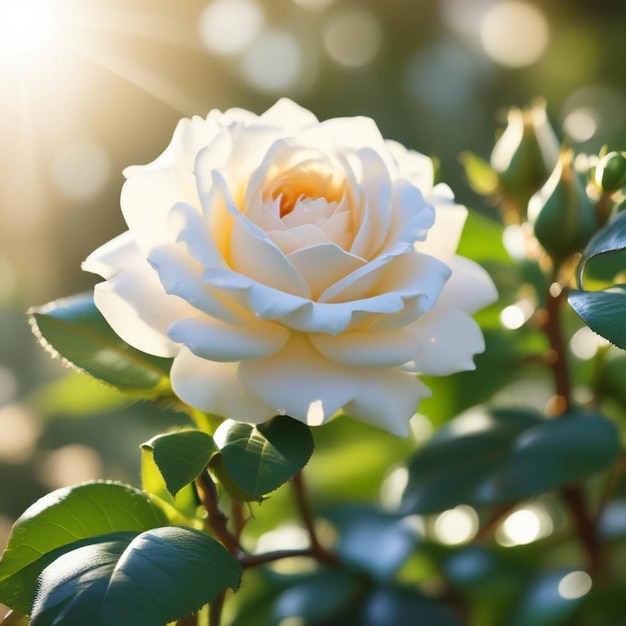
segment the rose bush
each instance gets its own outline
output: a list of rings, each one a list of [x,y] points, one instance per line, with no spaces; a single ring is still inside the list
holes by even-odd
[[[260,423],[277,414],[287,414],[312,426],[323,423],[339,410],[397,434],[404,434],[420,400],[430,392],[415,374],[442,375],[473,368],[473,356],[484,349],[483,335],[471,315],[495,299],[495,287],[483,268],[455,253],[466,214],[445,185],[433,186],[433,167],[429,158],[383,139],[373,120],[361,117],[318,121],[313,114],[288,100],[282,100],[260,116],[237,109],[181,120],[167,149],[150,165],[127,168],[120,204],[129,230],[90,254],[83,267],[107,279],[95,287],[95,303],[116,332],[131,345],[150,354],[174,358],[171,374],[172,389],[183,401],[202,410],[244,422]]]

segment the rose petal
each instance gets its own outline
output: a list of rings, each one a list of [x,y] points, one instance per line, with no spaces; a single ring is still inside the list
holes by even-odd
[[[397,435],[406,437],[409,433],[409,425],[410,419],[415,413],[421,400],[430,396],[432,392],[415,375],[394,369],[383,370],[364,370],[359,379],[360,387],[359,392],[354,398],[344,406],[344,412],[348,415]]]
[[[261,229],[248,219],[237,209],[229,195],[226,183],[218,172],[214,172],[214,183],[219,186],[223,193],[226,201],[226,207],[232,218],[230,237],[230,265],[233,270],[277,290],[303,297],[310,297],[309,288],[304,280],[282,252]]]
[[[175,320],[194,314],[191,306],[174,296],[168,296],[157,279],[156,273],[143,261],[142,264],[119,274],[108,280],[95,286],[94,293],[94,302],[114,331],[125,341],[137,349],[156,356],[171,357],[177,353],[179,347],[167,337],[167,330]]]
[[[433,187],[434,171],[432,161],[429,157],[413,150],[409,150],[397,141],[390,140],[386,140],[385,144],[392,158],[399,178],[407,179],[425,195],[429,194]]]
[[[278,413],[242,385],[237,375],[238,363],[219,363],[200,358],[183,347],[175,359],[171,371],[171,379],[173,390],[184,402],[198,409],[217,415],[248,423],[262,423]]]
[[[170,326],[168,334],[173,341],[183,344],[198,356],[209,360],[223,362],[231,362],[247,359],[263,357],[273,354],[282,348],[289,338],[290,333],[284,328],[272,323],[254,321],[244,326],[238,326],[221,322],[215,319],[205,318],[201,319],[182,319],[175,322]]]
[[[358,221],[359,227],[350,250],[355,255],[371,260],[377,252],[387,237],[391,218],[391,180],[386,165],[378,153],[368,148],[362,148],[356,154],[361,171],[356,170],[355,174],[359,182],[360,192],[363,204]],[[355,170],[356,161],[351,159],[352,169]]]
[[[413,358],[416,352],[419,341],[410,331],[403,329],[380,331],[371,331],[367,329],[362,331],[345,332],[339,335],[313,334],[309,336],[311,343],[318,351],[331,360],[345,365],[360,368],[379,368],[400,366]]]
[[[274,124],[279,127],[286,130],[293,130],[309,126],[317,125],[319,123],[317,117],[311,112],[287,98],[281,98],[270,108],[259,117],[264,122]]]
[[[189,255],[205,268],[215,267],[225,269],[227,266],[222,255],[211,239],[211,234],[204,216],[195,208],[185,203],[179,203],[172,208],[168,216],[168,224],[176,238],[176,242],[184,243]]]
[[[370,118],[357,116],[348,118],[335,118],[323,121],[319,125],[315,130],[326,134],[333,138],[336,143],[344,148],[355,150],[366,147],[372,148],[379,154],[384,154],[386,151],[384,140],[375,122]]]
[[[132,267],[143,262],[139,249],[130,231],[126,231],[98,248],[89,255],[83,262],[81,266],[83,270],[97,274],[106,279],[111,278],[128,267]]]
[[[412,242],[424,240],[435,221],[435,209],[425,201],[420,190],[404,180],[396,180],[393,186],[393,209],[389,231],[385,244],[385,248],[404,242]]]
[[[165,292],[171,295],[177,296],[197,310],[227,322],[239,323],[249,315],[217,289],[213,289],[202,281],[202,266],[195,261],[187,254],[183,246],[174,244],[161,246],[152,250],[149,255],[148,260],[158,275]]]
[[[419,349],[413,361],[407,368],[411,371],[438,376],[448,375],[460,371],[476,369],[473,360],[473,356],[484,351],[485,346],[482,333],[477,323],[466,313],[457,309],[447,310],[436,307],[432,311],[421,317],[409,327],[420,340]]]
[[[313,300],[317,300],[321,293],[347,275],[352,273],[364,265],[364,261],[346,252],[334,244],[322,244],[297,250],[286,257],[306,282],[310,291],[310,296]]]
[[[457,308],[468,314],[472,314],[496,301],[498,297],[496,287],[486,270],[476,263],[464,257],[454,255],[446,260],[452,271],[451,277],[446,284],[439,298],[437,305],[443,308]]]
[[[186,202],[193,205],[199,204],[193,172],[196,156],[202,147],[210,143],[220,130],[214,120],[206,121],[199,117],[181,120],[176,128],[169,146],[157,159],[148,165],[130,167],[123,171],[127,179],[123,186],[121,196],[121,207],[124,217],[140,248],[146,253],[152,246],[172,241],[166,225],[166,217],[172,206],[178,202]]]
[[[238,375],[245,386],[268,403],[277,403],[281,412],[312,426],[327,422],[342,406],[351,415],[396,434],[407,435],[409,418],[414,414],[420,399],[429,395],[428,389],[413,375],[397,369],[357,369],[330,362],[314,350],[303,336],[294,336],[284,349],[271,358],[242,362]]]
[[[466,207],[456,204],[451,190],[445,185],[438,184],[426,200],[435,206],[435,223],[429,230],[425,241],[419,241],[415,246],[417,250],[444,260],[454,254],[458,246],[467,214]]]
[[[301,336],[294,336],[286,346],[276,355],[263,359],[242,362],[239,371],[240,379],[246,388],[269,404],[276,405],[279,411],[305,423],[309,423],[308,418],[315,417],[316,424],[325,422],[352,397],[353,393],[346,384],[346,374],[351,377],[349,369],[329,362],[313,349],[307,340]]]

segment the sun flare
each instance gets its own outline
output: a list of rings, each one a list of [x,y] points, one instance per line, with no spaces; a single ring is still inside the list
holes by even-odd
[[[0,55],[16,55],[43,47],[50,39],[53,29],[53,16],[49,9],[43,3],[23,0],[5,0],[0,6]]]

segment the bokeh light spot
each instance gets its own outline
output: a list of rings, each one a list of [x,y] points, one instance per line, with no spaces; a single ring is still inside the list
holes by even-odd
[[[452,509],[445,511],[438,516],[435,522],[434,531],[439,541],[448,545],[455,545],[467,542],[473,538],[478,529],[478,517],[473,508],[465,505],[460,505]]]
[[[325,47],[330,57],[340,65],[351,68],[356,68],[367,64],[378,54],[382,45],[382,29],[376,17],[366,10],[353,8],[336,15],[329,25],[325,33],[324,40]]]
[[[0,462],[20,464],[28,460],[34,452],[37,440],[41,431],[41,426],[37,418],[27,408],[20,404],[14,403],[0,408]]]
[[[537,507],[528,507],[516,511],[508,516],[501,525],[496,534],[496,540],[503,546],[525,545],[533,542],[552,533],[553,527],[552,519],[544,509]]]
[[[59,150],[53,159],[51,172],[54,183],[63,194],[76,201],[85,201],[93,198],[102,191],[109,177],[111,170],[111,162],[105,151],[97,144],[87,141],[80,141],[66,146]]]
[[[504,1],[493,5],[486,13],[482,23],[481,38],[483,49],[492,60],[501,65],[514,68],[527,66],[533,64],[542,57],[548,46],[550,37],[548,22],[543,13],[537,7],[523,2],[511,1]]]
[[[563,122],[563,130],[570,139],[577,142],[583,142],[592,138],[596,133],[598,126],[596,114],[592,109],[586,108],[580,108],[574,110],[568,114]]]
[[[293,35],[285,31],[274,29],[265,31],[246,52],[242,60],[242,69],[245,80],[252,86],[262,91],[278,93],[292,89],[298,81],[303,70],[304,61],[302,51],[298,42]]]
[[[311,10],[322,10],[326,8],[332,4],[335,0],[292,0],[295,4],[303,8]]]
[[[592,584],[592,579],[586,572],[578,570],[570,573],[564,576],[560,581],[558,587],[558,594],[564,599],[572,600],[580,598],[587,594],[591,590]]]
[[[261,6],[254,0],[214,0],[205,8],[200,17],[200,34],[202,42],[209,51],[221,56],[229,56],[243,52],[250,46],[260,33],[266,20]]]
[[[52,31],[53,20],[51,12],[43,3],[25,0],[3,0],[0,4],[0,55],[14,55],[42,47],[49,41]]]
[[[78,444],[69,444],[49,453],[40,463],[38,467],[38,474],[41,482],[51,489],[55,489],[99,478],[103,473],[103,462],[98,452],[89,446]]]
[[[589,360],[594,358],[599,348],[609,345],[611,343],[587,327],[583,327],[577,331],[572,337],[570,341],[570,348],[575,357],[581,360]]]

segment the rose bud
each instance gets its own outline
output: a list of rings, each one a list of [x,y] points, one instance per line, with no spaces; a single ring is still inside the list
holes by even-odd
[[[626,185],[626,154],[612,151],[600,158],[595,168],[595,181],[600,191],[609,194],[616,192]]]
[[[528,201],[546,180],[557,163],[559,152],[559,143],[547,117],[545,102],[539,101],[526,109],[511,108],[508,113],[506,127],[495,145],[490,158],[491,165],[499,179],[499,191],[505,203],[505,208],[509,216],[509,221],[522,222],[525,215]]]
[[[572,150],[567,149],[562,151],[556,167],[545,185],[530,199],[528,207],[528,218],[533,227],[536,238],[557,265],[570,255],[583,249],[597,227],[597,219],[594,207],[585,190],[584,185],[574,167]]]

